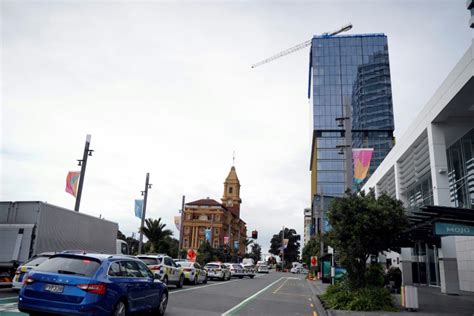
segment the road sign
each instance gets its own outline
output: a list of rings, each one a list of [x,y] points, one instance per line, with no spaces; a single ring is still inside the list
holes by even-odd
[[[311,265],[312,267],[316,267],[317,265],[317,257],[315,256],[311,256],[311,261],[310,259]]]
[[[189,249],[187,253],[187,259],[192,262],[194,262],[196,260],[197,254],[193,249]]]

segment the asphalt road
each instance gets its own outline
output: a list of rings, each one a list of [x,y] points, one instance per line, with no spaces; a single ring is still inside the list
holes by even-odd
[[[286,273],[279,273],[272,271],[268,274],[259,274],[253,279],[246,278],[242,279],[233,279],[229,281],[211,281],[204,285],[194,286],[187,285],[182,289],[177,289],[170,285],[170,297],[166,315],[170,316],[185,315],[253,315],[306,315],[317,316],[311,296],[312,292],[303,276]],[[13,316],[24,315],[16,310],[16,293],[9,289],[0,289],[0,316]]]

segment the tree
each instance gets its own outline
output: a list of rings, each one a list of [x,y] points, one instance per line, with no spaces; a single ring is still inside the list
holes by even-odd
[[[261,247],[258,243],[254,243],[251,247],[252,249],[249,257],[253,259],[256,263],[257,262],[261,260]]]
[[[126,240],[126,236],[119,230],[117,232],[117,239],[124,240],[124,241]]]
[[[311,256],[314,256],[321,257],[320,250],[321,245],[321,241],[323,241],[324,245],[327,246],[328,238],[324,235],[318,234],[310,239],[305,245],[303,248],[302,253],[302,261],[308,265],[308,268],[311,264],[310,265]]]
[[[204,266],[207,263],[213,261],[225,261],[224,256],[223,247],[221,246],[218,248],[214,248],[208,243],[210,242],[204,241],[200,246],[197,251],[198,253],[196,261],[202,265]]]
[[[363,288],[367,285],[365,276],[367,271],[366,264],[368,258],[379,253],[393,249],[399,245],[400,234],[407,228],[408,222],[403,207],[402,202],[383,194],[377,199],[373,190],[366,195],[363,191],[359,194],[353,193],[345,197],[334,200],[329,207],[328,218],[332,228],[329,234],[330,244],[338,254],[342,265],[348,270],[348,284],[351,289]]]
[[[254,240],[247,238],[246,237],[243,243],[245,246],[245,251],[247,254],[248,246],[251,245],[254,241]]]
[[[298,235],[294,229],[285,228],[284,233],[284,238],[288,240],[288,244],[286,249],[284,249],[284,261],[290,263],[298,260],[298,254],[300,246],[299,239],[300,241],[300,235]],[[280,250],[282,247],[282,230],[277,234],[273,235],[269,252],[275,255],[280,255]]]
[[[172,231],[168,229],[165,229],[166,224],[161,223],[161,217],[157,220],[151,218],[145,219],[145,225],[142,230],[143,233],[150,242],[150,252],[158,251],[160,247],[160,242],[173,235]]]

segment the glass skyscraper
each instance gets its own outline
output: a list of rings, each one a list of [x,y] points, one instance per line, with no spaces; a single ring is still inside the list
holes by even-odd
[[[310,57],[309,95],[313,111],[313,143],[311,164],[312,180],[312,198],[317,194],[321,194],[333,196],[342,196],[348,186],[353,188],[353,184],[346,184],[346,163],[342,148],[337,146],[345,146],[345,128],[337,119],[346,118],[351,118],[352,128],[352,141],[350,145],[354,148],[374,148],[372,160],[369,171],[368,176],[375,170],[394,145],[393,132],[394,128],[390,73],[387,37],[382,34],[369,34],[367,35],[329,36],[313,36]],[[345,108],[350,108],[352,113],[345,113]]]

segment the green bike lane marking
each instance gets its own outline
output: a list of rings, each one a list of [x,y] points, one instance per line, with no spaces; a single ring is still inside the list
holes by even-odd
[[[271,287],[280,281],[284,279],[288,279],[285,277],[281,277],[264,288],[254,294],[235,306],[229,310],[223,313],[222,316],[228,316],[232,315],[240,310],[252,301]]]

